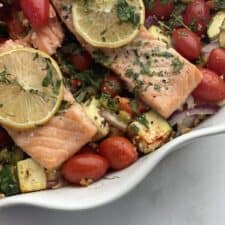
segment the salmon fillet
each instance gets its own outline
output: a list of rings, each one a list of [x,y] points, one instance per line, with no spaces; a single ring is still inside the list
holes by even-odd
[[[52,55],[56,53],[56,49],[61,46],[61,44],[63,41],[64,35],[63,30],[61,24],[58,19],[54,9],[51,5],[50,8],[49,17],[49,21],[47,25],[37,30],[33,29],[23,38],[22,39],[20,38],[19,40],[27,45],[32,46],[40,50],[45,52],[50,55]]]
[[[96,49],[86,43],[76,32],[73,26],[72,19],[72,0],[67,0],[63,1],[59,0],[51,0],[54,6],[61,18],[67,26],[70,31],[76,36],[78,40],[89,52],[96,60],[112,70],[119,75],[121,79],[125,81],[129,89],[133,92],[151,107],[164,117],[167,118],[185,102],[187,98],[202,80],[201,72],[192,64],[185,59],[172,48],[168,48],[166,44],[153,38],[144,27],[142,27],[137,37],[129,44],[123,47],[115,49]]]
[[[35,160],[41,164],[45,168],[50,170],[58,167],[65,161],[78,151],[79,151],[81,147],[90,142],[97,132],[97,128],[90,120],[87,116],[84,110],[80,104],[76,103],[71,93],[67,89],[64,92],[64,100],[70,103],[71,105],[68,109],[58,115],[54,116],[49,122],[41,126],[36,128],[23,131],[14,130],[14,129],[6,127],[5,128],[14,141],[18,146]],[[20,43],[9,40],[0,46],[0,52],[18,47],[23,47],[20,41]]]
[[[22,148],[25,152],[38,162],[44,167],[49,170],[54,169],[58,167],[65,161],[78,151],[83,146],[87,143],[91,141],[92,137],[97,133],[97,129],[93,123],[88,119],[81,105],[76,103],[72,95],[67,91],[65,91],[64,99],[73,105],[67,110],[59,115],[52,118],[48,123],[44,125],[31,130],[21,131],[14,130],[10,128],[5,127],[9,134],[17,145]]]

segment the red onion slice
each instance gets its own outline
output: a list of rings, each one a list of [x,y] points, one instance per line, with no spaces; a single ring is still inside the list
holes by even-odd
[[[182,124],[182,122],[186,119],[184,118],[191,117],[201,115],[213,115],[219,110],[219,106],[215,105],[204,105],[202,106],[196,106],[196,107],[192,109],[188,109],[184,111],[180,112],[176,112],[170,117],[169,122],[171,126],[173,126],[177,124]]]
[[[157,25],[158,23],[158,21],[156,17],[151,15],[147,17],[145,21],[145,26],[147,29],[152,25]]]
[[[127,128],[127,124],[118,119],[118,116],[115,114],[111,112],[107,111],[102,111],[101,114],[109,124],[119,129],[120,130],[125,132]]]

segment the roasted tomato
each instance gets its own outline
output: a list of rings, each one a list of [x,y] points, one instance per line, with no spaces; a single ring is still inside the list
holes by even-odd
[[[116,136],[114,137],[110,137],[102,141],[99,146],[99,154],[106,158],[108,161],[112,169],[117,170],[119,170],[127,167],[136,161],[138,157],[138,155],[135,147],[127,138],[123,137]]]
[[[225,84],[224,80],[220,78],[217,74],[212,71],[208,69],[201,69],[202,75],[203,75],[203,79],[198,87],[194,90],[193,95],[197,100],[211,103],[216,102],[218,102],[225,99]]]
[[[49,18],[49,14],[50,6],[49,0],[20,0],[20,4],[24,14],[30,22],[33,27],[36,28],[40,28],[44,26],[48,23]]]
[[[63,166],[61,171],[63,175],[64,178],[69,182],[77,185],[86,186],[92,183],[93,182],[98,180],[103,177],[106,173],[109,167],[107,160],[103,157],[99,155],[90,153],[86,153],[82,154],[78,154],[69,159]]]
[[[106,76],[102,83],[101,90],[103,93],[111,95],[111,97],[114,97],[120,93],[122,89],[122,82],[118,76],[112,73],[110,73],[110,74]]]
[[[209,22],[210,18],[210,11],[208,6],[205,1],[206,0],[194,0],[189,3],[185,11],[184,16],[184,23],[191,27],[191,28],[199,34],[203,34],[205,32]]]
[[[155,15],[160,19],[168,19],[173,11],[174,7],[174,1],[172,0],[163,1],[161,0],[154,0],[151,9],[147,10],[147,14],[150,15]]]
[[[174,48],[183,56],[189,60],[193,60],[197,59],[200,55],[201,51],[201,45],[200,38],[193,32],[185,28],[179,28],[175,30],[174,29],[172,36],[172,40]]]
[[[208,61],[208,68],[212,70],[218,74],[221,75],[225,76],[225,50],[222,48],[217,48],[213,50],[212,51],[210,54]]]
[[[82,71],[86,70],[90,67],[93,62],[93,61],[89,53],[85,51],[83,51],[79,53],[74,53],[69,56],[69,61],[74,65],[77,70]]]

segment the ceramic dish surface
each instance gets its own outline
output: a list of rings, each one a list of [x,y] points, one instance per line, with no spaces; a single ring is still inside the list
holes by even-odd
[[[18,205],[28,205],[60,210],[84,210],[98,207],[111,202],[121,197],[126,194],[138,185],[157,165],[164,158],[170,153],[183,147],[199,138],[217,134],[225,132],[225,123],[223,122],[225,115],[225,107],[214,116],[204,122],[194,130],[191,132],[174,139],[153,153],[141,158],[134,164],[128,168],[119,172],[109,174],[106,178],[86,188],[82,188],[66,187],[61,189],[37,192],[19,195],[6,198],[0,201],[0,207],[6,207]]]

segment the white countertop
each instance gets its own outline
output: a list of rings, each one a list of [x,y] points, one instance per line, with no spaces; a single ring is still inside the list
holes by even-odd
[[[100,208],[83,212],[67,212],[51,211],[37,208],[27,207],[17,207],[4,209],[0,210],[0,225],[98,225],[225,225],[225,134],[220,136],[212,137],[199,140],[194,144],[188,146],[179,151],[173,153],[160,163],[150,175],[133,191],[121,199],[115,202]]]

